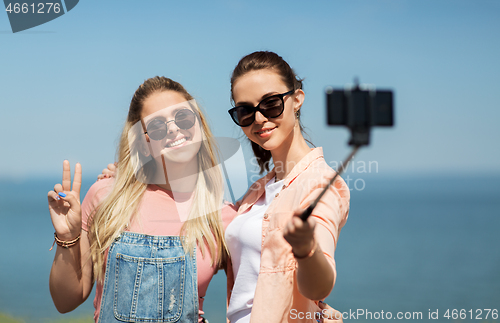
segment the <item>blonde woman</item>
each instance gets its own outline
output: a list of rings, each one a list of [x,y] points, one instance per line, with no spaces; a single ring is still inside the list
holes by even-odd
[[[147,80],[138,88],[132,99],[126,123],[121,136],[118,152],[118,170],[114,177],[98,181],[89,190],[81,206],[79,199],[81,180],[81,166],[77,163],[72,188],[69,162],[64,161],[62,185],[58,184],[48,194],[49,208],[55,231],[56,252],[50,275],[50,290],[56,308],[63,313],[71,311],[85,301],[96,282],[95,322],[203,322],[203,298],[212,277],[225,262],[227,250],[224,238],[224,229],[236,213],[230,206],[223,205],[222,177],[217,165],[217,156],[212,135],[203,115],[190,94],[180,84],[165,77],[156,77]]]

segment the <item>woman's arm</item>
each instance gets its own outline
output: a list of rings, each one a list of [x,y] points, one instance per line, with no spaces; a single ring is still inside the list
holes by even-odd
[[[66,313],[75,309],[87,299],[92,289],[92,262],[90,257],[88,236],[86,231],[82,230],[80,239],[76,245],[67,249],[59,246],[57,248],[50,274],[49,282],[50,292],[54,303],[58,311],[62,313]]]
[[[297,279],[299,291],[305,296],[314,300],[324,299],[331,291],[335,283],[336,275],[334,257],[335,248],[339,233],[347,218],[349,210],[349,189],[343,180],[337,179],[318,203],[311,216],[304,222],[298,217],[304,210],[299,210],[295,212],[294,216],[285,228],[284,237],[289,242],[296,257],[311,256],[298,260]],[[308,194],[301,205],[305,209],[318,195],[322,188],[318,187]],[[318,249],[312,249],[316,243]]]
[[[48,200],[51,219],[58,239],[64,241],[70,241],[80,236],[79,240],[73,245],[68,248],[58,245],[49,277],[49,285],[52,298],[58,311],[64,313],[71,311],[86,300],[92,288],[92,263],[90,257],[88,235],[82,228],[82,220],[80,200],[80,192],[82,171],[80,164],[76,164],[73,186],[71,184],[71,175],[69,161],[63,161],[63,182],[55,186],[53,191],[48,192]]]
[[[297,274],[297,278],[298,288],[301,294],[310,299],[315,300],[321,300],[327,297],[333,287],[335,280],[335,273],[332,266],[321,249],[319,241],[321,236],[325,236],[325,232],[320,232],[325,230],[321,225],[317,225],[315,220],[311,215],[305,223],[300,218],[301,211],[297,211],[284,229],[284,237],[292,247],[292,251],[298,263]]]

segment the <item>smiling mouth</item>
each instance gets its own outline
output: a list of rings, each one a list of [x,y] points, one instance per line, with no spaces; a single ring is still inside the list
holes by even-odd
[[[173,142],[167,144],[166,146],[169,148],[178,146],[182,144],[187,141],[187,138],[185,137],[182,138]]]
[[[276,128],[270,128],[272,129],[267,129],[260,131],[257,132],[258,135],[261,135],[272,131]]]

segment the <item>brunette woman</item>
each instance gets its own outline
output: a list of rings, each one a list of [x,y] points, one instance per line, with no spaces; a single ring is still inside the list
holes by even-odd
[[[231,323],[290,322],[316,322],[315,313],[321,312],[324,306],[319,307],[318,302],[328,296],[334,286],[336,275],[334,253],[340,231],[347,219],[349,208],[349,189],[341,178],[337,179],[305,223],[297,215],[315,199],[334,173],[324,160],[322,148],[311,149],[304,138],[300,118],[305,96],[301,81],[287,63],[278,55],[272,52],[255,52],[242,58],[234,70],[231,79],[231,96],[234,106],[229,112],[234,122],[240,127],[251,142],[253,151],[262,172],[268,171],[264,177],[255,182],[237,205],[239,214],[229,225],[226,232],[226,239],[231,258],[227,272],[228,278],[228,318]],[[270,162],[274,166],[270,171]]]

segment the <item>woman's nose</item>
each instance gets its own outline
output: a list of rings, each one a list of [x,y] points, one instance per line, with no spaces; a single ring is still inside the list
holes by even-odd
[[[255,123],[259,123],[260,124],[265,122],[268,121],[268,117],[267,119],[260,111],[256,111],[255,114]]]
[[[171,120],[166,123],[167,130],[167,134],[177,133],[180,129],[177,125],[174,120]]]

